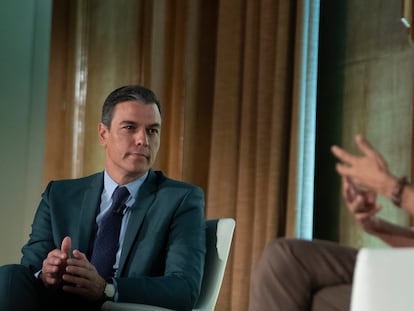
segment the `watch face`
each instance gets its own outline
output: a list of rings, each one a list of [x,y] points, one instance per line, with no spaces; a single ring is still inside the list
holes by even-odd
[[[111,284],[107,283],[105,287],[104,293],[106,297],[110,298],[108,299],[113,299],[115,294],[115,288],[113,284]]]

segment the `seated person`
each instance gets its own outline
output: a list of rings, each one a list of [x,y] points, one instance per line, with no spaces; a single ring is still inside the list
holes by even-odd
[[[151,169],[159,150],[162,121],[160,104],[154,93],[145,87],[132,85],[119,88],[110,93],[103,104],[101,121],[98,126],[98,138],[105,151],[105,170],[83,178],[52,181],[46,187],[35,215],[29,240],[22,248],[21,264],[10,264],[0,267],[0,311],[57,310],[99,310],[106,300],[156,305],[176,310],[191,310],[197,301],[200,291],[206,252],[204,206],[204,193],[200,187],[168,178],[162,172]]]
[[[348,311],[350,306],[350,297],[353,273],[358,250],[350,247],[345,247],[333,242],[318,240],[311,241],[298,239],[277,238],[269,243],[253,269],[251,276],[249,311],[278,310],[289,311],[322,310],[313,299],[313,295],[321,289],[331,286],[334,297],[328,295],[323,299],[332,306],[328,310]],[[414,231],[410,228],[393,224],[376,216],[381,207],[376,201],[378,194],[389,198],[397,208],[401,208],[414,216],[414,187],[408,184],[406,178],[398,178],[391,173],[386,162],[378,151],[373,148],[368,140],[360,135],[356,135],[355,141],[363,156],[352,155],[338,146],[332,146],[331,150],[333,154],[340,162],[336,166],[336,170],[342,178],[342,194],[349,212],[353,215],[356,222],[364,231],[377,237],[393,247],[414,246]]]

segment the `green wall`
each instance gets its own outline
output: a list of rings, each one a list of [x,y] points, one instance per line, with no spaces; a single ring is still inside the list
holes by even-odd
[[[0,186],[0,247],[0,264],[18,262],[21,256],[20,248],[27,239],[34,213],[40,198],[42,190],[46,119],[49,50],[52,0],[0,0],[0,137],[1,141],[0,164],[1,181]]]
[[[413,46],[408,39],[408,33],[400,21],[401,8],[392,1],[382,0],[351,0],[343,1],[321,0],[319,49],[316,158],[315,171],[314,238],[337,241],[346,245],[357,247],[367,246],[374,247],[384,247],[385,243],[379,239],[364,232],[356,223],[353,216],[348,212],[341,194],[340,178],[335,169],[336,160],[330,152],[330,145],[337,144],[356,154],[361,154],[354,141],[354,135],[358,133],[364,134],[387,161],[390,170],[397,176],[410,175],[413,155],[412,142],[413,115],[414,51]],[[376,215],[399,225],[410,225],[410,217],[405,211],[398,209],[387,199],[381,196],[378,201],[384,208]]]

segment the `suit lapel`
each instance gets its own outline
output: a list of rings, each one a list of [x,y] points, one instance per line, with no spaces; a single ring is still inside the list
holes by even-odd
[[[151,170],[147,179],[142,185],[139,190],[137,200],[132,207],[130,216],[124,239],[117,275],[121,275],[123,269],[126,261],[129,255],[134,242],[136,239],[138,234],[144,218],[148,210],[152,205],[154,201],[156,196],[156,192],[158,185],[158,179],[156,174]]]
[[[81,210],[80,221],[79,234],[78,241],[79,249],[84,251],[88,254],[91,248],[90,243],[96,230],[96,216],[98,212],[100,203],[101,196],[103,185],[103,174],[98,174],[96,178],[91,182],[89,187],[87,187],[84,193]]]

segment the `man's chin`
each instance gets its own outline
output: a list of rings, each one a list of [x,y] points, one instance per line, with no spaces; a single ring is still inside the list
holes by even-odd
[[[149,169],[150,168],[148,165],[147,161],[144,162],[146,163],[133,163],[135,164],[128,167],[128,172],[131,174],[129,175],[141,176],[145,174]]]

